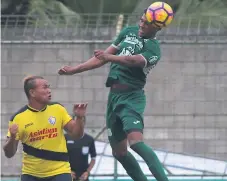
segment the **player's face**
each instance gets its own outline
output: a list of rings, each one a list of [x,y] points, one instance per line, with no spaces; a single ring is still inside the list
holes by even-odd
[[[149,38],[154,36],[160,29],[159,29],[155,27],[147,21],[147,20],[145,16],[146,15],[143,15],[140,20],[139,25],[139,36],[145,38]]]
[[[34,90],[34,99],[38,102],[42,103],[43,104],[47,104],[51,99],[51,92],[50,85],[49,85],[47,80],[43,79],[37,79],[36,82],[36,86]]]

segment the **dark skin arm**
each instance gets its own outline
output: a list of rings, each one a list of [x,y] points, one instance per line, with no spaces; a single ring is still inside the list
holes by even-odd
[[[89,166],[87,170],[87,171],[84,172],[80,177],[81,179],[86,180],[88,177],[91,171],[95,164],[95,159],[91,159]]]
[[[58,72],[58,74],[63,75],[71,75],[83,72],[94,69],[98,68],[106,64],[107,62],[99,60],[99,59],[94,56],[85,62],[76,66],[65,66],[61,68]],[[116,54],[117,50],[118,51],[115,47],[111,46],[109,46],[105,51],[106,53],[111,54]]]
[[[94,53],[96,58],[97,58],[105,62],[110,62],[119,64],[130,67],[139,67],[144,68],[146,64],[146,61],[143,56],[139,55],[125,56],[118,56],[109,54],[101,50],[96,50]]]
[[[94,166],[96,161],[95,159],[91,159],[88,169],[87,168],[88,173],[90,173]]]

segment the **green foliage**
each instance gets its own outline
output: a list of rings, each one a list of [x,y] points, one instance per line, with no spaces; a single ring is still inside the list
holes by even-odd
[[[76,23],[80,18],[80,15],[77,13],[73,11],[68,8],[61,2],[53,0],[32,0],[30,4],[29,12],[28,15],[32,17],[37,17],[38,14],[39,19],[34,19],[35,22],[36,20],[37,26],[42,26],[46,24],[48,24],[48,26],[52,26]]]
[[[227,26],[227,4],[223,3],[226,1],[218,0],[203,0],[202,2],[198,0],[182,0],[180,4],[179,10],[177,12],[175,16],[177,19],[181,18],[183,16],[187,15],[188,19],[190,18],[191,20],[191,24],[201,23],[201,25],[205,24],[208,25],[208,22],[211,28],[219,28],[219,26]]]
[[[125,14],[129,14],[134,13],[141,14],[143,10],[157,0],[16,0],[2,0],[2,12],[7,9],[7,13],[11,12],[11,14],[20,14],[20,12],[25,12],[24,7],[20,4],[26,4],[29,6],[28,11],[26,8],[26,13],[30,16],[36,16],[40,19],[32,18],[28,21],[32,23],[36,22],[36,26],[42,26],[46,24],[49,26],[63,25],[65,24],[69,25],[82,24],[95,24],[98,20],[99,24],[108,25],[116,23],[116,17],[111,17],[108,13]],[[175,19],[171,25],[174,25],[180,22],[176,20],[186,16],[186,19],[182,19],[181,23],[186,26],[190,20],[191,25],[200,23],[201,25],[210,23],[211,27],[227,26],[227,0],[163,0],[171,5],[176,12]],[[88,15],[84,15],[84,13],[95,13],[95,16]],[[126,15],[124,18],[124,22],[128,21],[128,17]],[[106,13],[102,17],[101,15],[102,13]],[[209,17],[214,16],[214,19]],[[134,20],[135,22],[138,20]]]

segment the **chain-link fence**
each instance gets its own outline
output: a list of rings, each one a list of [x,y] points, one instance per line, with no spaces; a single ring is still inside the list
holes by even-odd
[[[1,17],[2,23],[2,41],[5,42],[17,41],[21,42],[48,41],[46,42],[55,41],[81,42],[88,41],[105,41],[112,40],[113,38],[120,30],[124,26],[137,24],[140,18],[139,14],[130,15],[124,14],[121,15],[117,14],[83,14],[79,16],[67,16],[57,15],[48,20],[38,16],[32,16],[4,15]],[[195,17],[181,17],[175,18],[171,26],[162,30],[159,34],[160,40],[167,41],[176,41],[181,40],[192,42],[205,41],[222,42],[226,42],[227,32],[227,25],[216,20],[221,17],[216,16],[204,17],[206,16]],[[227,17],[222,17],[223,22],[227,22]]]

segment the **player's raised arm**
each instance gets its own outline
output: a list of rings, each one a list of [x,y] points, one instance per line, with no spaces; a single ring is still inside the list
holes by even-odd
[[[71,137],[75,139],[80,139],[84,134],[84,119],[86,111],[87,105],[88,104],[78,104],[74,105],[74,113],[73,120],[69,121],[68,123],[64,125],[64,128]]]
[[[8,136],[7,134],[7,139],[3,147],[4,152],[6,157],[9,158],[13,157],[15,154],[17,150],[18,145],[18,141],[19,142],[17,137],[18,131],[18,125],[16,124],[11,124],[9,127]]]
[[[80,64],[76,66],[65,66],[61,68],[58,72],[58,74],[63,75],[72,75],[78,73],[79,73],[90,70],[101,67],[102,66],[108,62],[105,62],[101,61],[94,56],[94,57],[91,58],[85,62]],[[104,51],[107,52],[109,54],[117,54],[115,53],[119,50],[114,46],[110,46]]]
[[[95,54],[96,57],[104,62],[110,62],[124,65],[130,67],[141,67],[141,68],[145,67],[146,63],[146,61],[143,56],[137,55],[128,56],[128,55],[123,56],[119,56],[108,54],[101,50],[97,50],[96,49]]]
[[[99,59],[105,62],[110,62],[119,64],[130,67],[139,67],[143,68],[152,67],[152,66],[157,64],[157,63],[160,58],[160,49],[158,44],[156,40],[149,40],[145,43],[145,47],[144,49],[140,54],[134,55],[124,55],[118,56],[109,54],[101,50],[96,50],[95,52],[95,56]]]
[[[65,66],[58,71],[58,74],[63,75],[72,75],[78,73],[79,73],[90,70],[101,67],[102,66],[107,63],[109,62],[105,61],[107,62],[98,59],[96,56],[95,56],[83,63],[73,67],[74,66]],[[128,29],[127,27],[122,30],[113,42],[112,45],[107,48],[104,52],[108,54],[113,55],[117,54],[117,53],[119,49],[119,45],[121,42],[125,37],[128,31]]]

